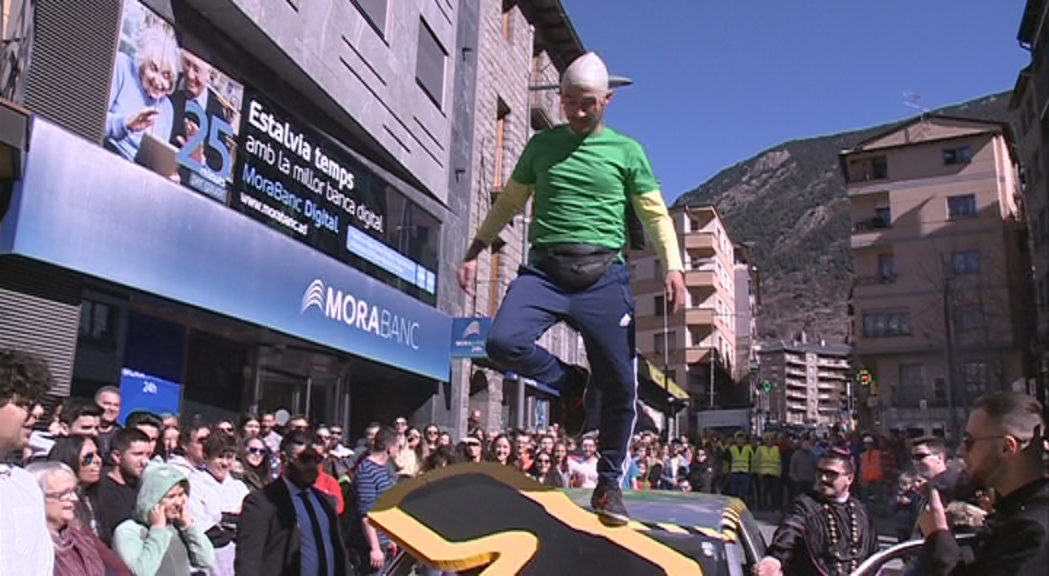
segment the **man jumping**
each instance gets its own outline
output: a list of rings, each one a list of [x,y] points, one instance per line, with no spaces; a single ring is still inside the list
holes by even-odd
[[[561,76],[561,103],[569,123],[536,133],[528,143],[502,193],[492,207],[468,249],[458,273],[459,286],[472,295],[476,274],[476,260],[534,193],[534,214],[529,234],[532,247],[527,261],[509,287],[486,340],[488,357],[504,369],[559,388],[561,424],[570,432],[581,433],[585,418],[582,399],[591,376],[581,367],[567,365],[536,344],[537,339],[557,322],[564,321],[582,334],[596,387],[601,392],[598,471],[600,479],[590,502],[603,522],[621,526],[630,520],[622,499],[620,482],[636,417],[637,384],[633,302],[628,269],[624,262],[627,204],[628,199],[653,240],[666,270],[666,295],[673,314],[683,305],[686,293],[677,236],[645,151],[637,141],[604,126],[603,116],[611,97],[606,66],[596,54],[590,52],[576,59]]]

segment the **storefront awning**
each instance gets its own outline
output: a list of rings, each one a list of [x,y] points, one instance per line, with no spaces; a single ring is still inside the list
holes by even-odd
[[[664,372],[658,368],[651,362],[638,352],[637,361],[637,375],[640,382],[648,382],[657,386],[667,391],[672,398],[680,400],[684,400],[689,398],[688,392],[682,388],[672,379],[668,379]]]
[[[16,104],[7,100],[0,99],[0,181],[20,179],[22,175],[23,157],[28,138],[29,112]]]

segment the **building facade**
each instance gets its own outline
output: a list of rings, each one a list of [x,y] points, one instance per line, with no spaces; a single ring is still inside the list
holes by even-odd
[[[980,395],[994,390],[1025,387],[1030,312],[1027,305],[1029,263],[1022,218],[1018,211],[1018,189],[1010,131],[1006,125],[933,115],[905,122],[840,154],[841,167],[846,177],[853,229],[851,239],[854,275],[851,301],[856,369],[868,369],[875,383],[861,395],[861,426],[926,433],[940,431],[957,440],[966,408]]]
[[[1049,389],[1049,40],[1049,23],[1049,3],[1044,0],[1027,0],[1017,36],[1021,47],[1031,53],[1031,63],[1020,72],[1010,101],[1023,192],[1023,205],[1029,232],[1029,242],[1032,251],[1033,279],[1033,299],[1036,307],[1035,372],[1029,375],[1036,378],[1035,394],[1045,406]]]
[[[838,426],[847,429],[851,426],[850,407],[851,378],[850,349],[847,345],[828,345],[824,342],[816,343],[775,341],[762,343],[759,351],[760,359],[759,378],[763,386],[767,382],[770,386],[769,390],[760,389],[757,405],[767,424],[774,424],[823,428]]]
[[[470,186],[470,218],[466,225],[471,239],[510,176],[531,135],[562,122],[558,88],[561,73],[584,49],[559,0],[521,0],[506,2],[480,2],[477,89],[474,105],[472,175]],[[483,425],[493,431],[511,426],[537,429],[549,425],[550,401],[557,392],[542,383],[508,375],[482,358],[455,361],[462,366],[461,377],[469,390],[468,409],[481,411]],[[528,250],[528,209],[505,228],[493,247],[479,256],[474,296],[466,298],[464,316],[493,317]],[[539,343],[567,363],[586,365],[585,352],[579,334],[560,323],[542,336]]]
[[[761,303],[761,278],[759,269],[754,263],[749,247],[739,244],[735,248],[734,281],[736,312],[736,360],[733,379],[740,382],[747,381],[752,387],[755,383],[760,359],[758,352],[759,345],[757,324]]]
[[[750,400],[747,385],[739,385],[749,368],[749,357],[739,366],[738,351],[751,348],[739,340],[739,329],[744,328],[743,339],[750,343],[756,308],[750,307],[757,289],[754,274],[737,274],[740,265],[750,267],[737,258],[737,250],[714,206],[690,206],[671,210],[683,255],[687,300],[682,310],[675,315],[668,310],[665,295],[665,271],[650,241],[644,250],[630,251],[631,284],[636,304],[637,346],[642,355],[655,365],[665,367],[670,379],[683,385],[691,400],[691,409],[678,414],[690,422],[696,419],[687,417],[697,411],[724,408],[746,407]],[[739,301],[738,280],[745,280],[747,286],[745,300]]]
[[[463,314],[463,297],[454,275],[468,240],[473,149],[473,123],[480,15],[478,2],[443,0],[428,3],[375,0],[204,1],[106,0],[91,3],[3,0],[3,39],[18,65],[5,67],[2,88],[5,134],[10,114],[21,114],[22,144],[13,146],[14,169],[0,175],[0,344],[33,350],[48,358],[55,376],[55,395],[91,396],[102,385],[122,386],[126,404],[158,402],[157,410],[214,418],[266,411],[307,414],[315,421],[344,424],[355,435],[371,420],[390,422],[399,415],[461,429],[467,389],[449,357],[451,317]],[[170,390],[166,400],[141,396]]]

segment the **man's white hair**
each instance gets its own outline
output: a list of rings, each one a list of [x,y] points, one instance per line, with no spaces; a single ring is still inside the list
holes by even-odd
[[[573,61],[566,69],[562,75],[561,88],[576,87],[603,91],[607,91],[609,86],[608,72],[606,66],[600,57],[595,52],[587,52]]]

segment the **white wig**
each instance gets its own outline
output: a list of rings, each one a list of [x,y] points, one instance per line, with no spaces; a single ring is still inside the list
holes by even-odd
[[[561,83],[562,90],[571,87],[577,87],[602,91],[607,91],[609,87],[608,71],[602,59],[595,52],[587,52],[573,61],[563,73]]]

